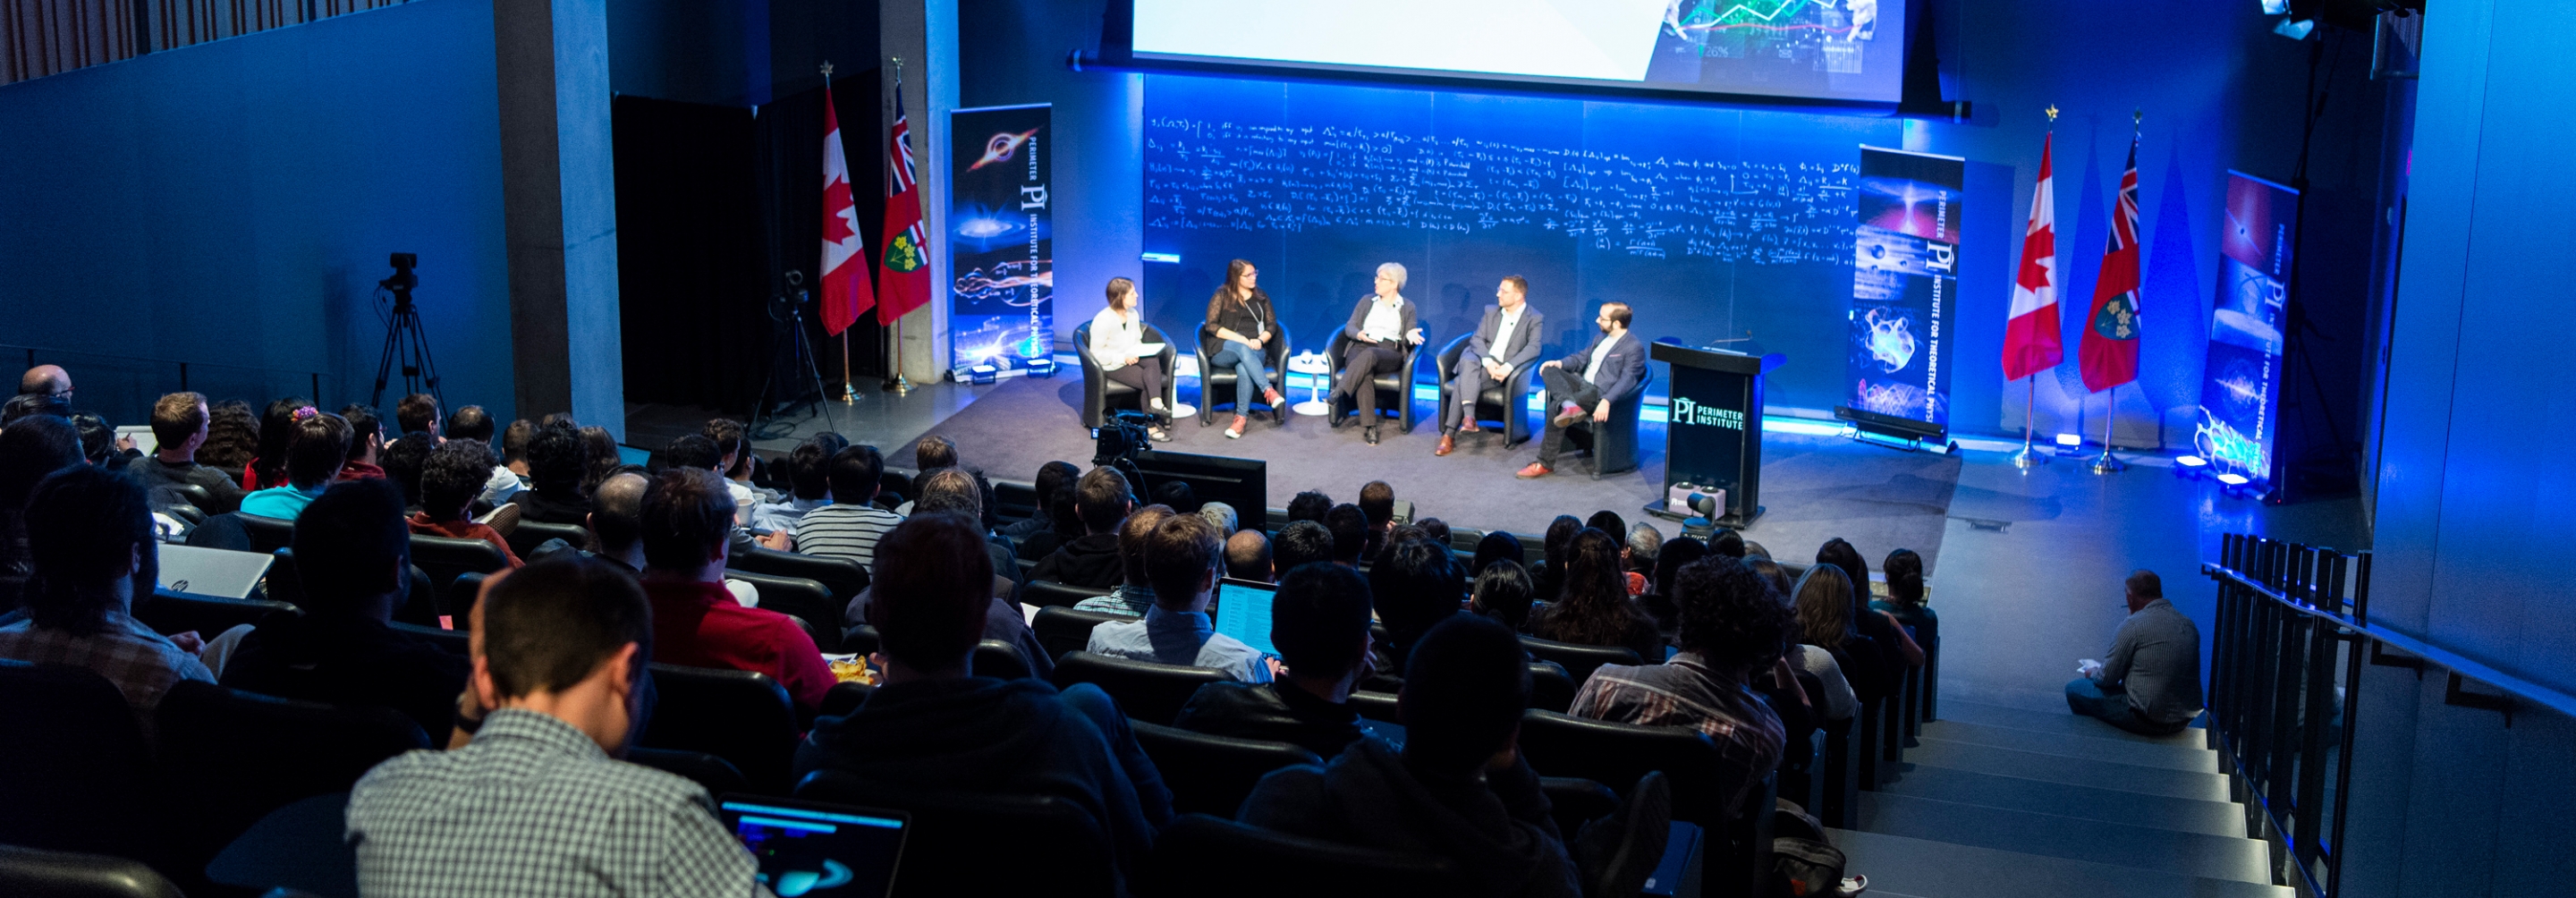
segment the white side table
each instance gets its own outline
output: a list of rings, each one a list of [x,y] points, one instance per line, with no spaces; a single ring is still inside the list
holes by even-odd
[[[1286,363],[1286,370],[1291,373],[1304,374],[1310,377],[1310,400],[1292,405],[1294,413],[1307,416],[1322,416],[1331,412],[1331,406],[1323,400],[1322,380],[1329,378],[1332,370],[1329,358],[1321,353],[1309,351],[1290,357]]]

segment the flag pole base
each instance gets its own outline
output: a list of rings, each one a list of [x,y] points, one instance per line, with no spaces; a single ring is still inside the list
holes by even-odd
[[[2105,475],[2126,470],[2130,466],[2113,454],[2106,445],[2103,452],[2088,465],[2088,470],[2097,475]]]
[[[885,382],[883,386],[885,391],[894,393],[899,397],[906,396],[914,389],[912,385],[904,375],[898,372],[895,377]]]
[[[2027,444],[2024,448],[2010,456],[2011,463],[2017,468],[2026,469],[2048,465],[2051,459],[2049,454],[2040,452]]]
[[[840,401],[846,404],[856,404],[855,393],[855,386],[846,379],[843,384],[843,395]]]

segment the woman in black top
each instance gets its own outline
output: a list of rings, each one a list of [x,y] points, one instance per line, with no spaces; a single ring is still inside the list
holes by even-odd
[[[1236,375],[1235,417],[1226,431],[1227,438],[1239,438],[1247,425],[1247,414],[1257,396],[1272,407],[1275,419],[1283,427],[1290,413],[1288,404],[1267,379],[1265,360],[1267,342],[1276,338],[1277,317],[1269,297],[1257,287],[1257,271],[1247,259],[1233,259],[1228,265],[1226,284],[1216,290],[1209,302],[1200,336],[1201,348],[1213,367],[1232,368]]]
[[[1619,542],[1599,529],[1584,528],[1569,541],[1562,590],[1551,604],[1533,610],[1527,624],[1530,633],[1542,639],[1575,644],[1629,648],[1637,653],[1644,664],[1662,664],[1664,640],[1651,617],[1634,603],[1627,594]]]
[[[1409,275],[1401,264],[1388,262],[1377,267],[1372,294],[1360,299],[1343,331],[1345,345],[1342,371],[1334,387],[1335,399],[1348,394],[1354,399],[1368,445],[1379,444],[1375,376],[1401,369],[1406,346],[1423,343],[1425,336],[1417,324],[1417,307],[1400,293]],[[1343,420],[1335,415],[1332,424],[1337,428],[1343,426]]]

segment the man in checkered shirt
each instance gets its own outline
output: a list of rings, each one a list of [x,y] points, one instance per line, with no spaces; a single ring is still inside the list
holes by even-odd
[[[1679,612],[1678,654],[1665,664],[1603,665],[1594,671],[1579,690],[1569,711],[1573,716],[1652,726],[1687,726],[1709,735],[1737,783],[1750,786],[1778,767],[1786,744],[1783,720],[1747,686],[1753,675],[1790,677],[1783,685],[1794,693],[1796,682],[1777,663],[1791,632],[1790,614],[1760,577],[1735,559],[1713,556],[1679,569],[1672,590]]]
[[[55,439],[63,468],[38,483],[27,500],[22,516],[37,578],[24,596],[26,615],[0,625],[0,658],[89,668],[112,683],[130,706],[147,735],[151,735],[152,711],[169,688],[181,680],[214,681],[213,675],[194,653],[201,644],[193,631],[165,638],[130,616],[135,579],[152,577],[156,546],[146,495],[139,482],[84,465],[65,441]],[[41,415],[9,426],[23,450],[50,428],[68,436],[70,424]]]
[[[360,890],[366,896],[767,896],[752,857],[716,819],[707,791],[686,779],[617,760],[636,718],[639,677],[649,661],[652,630],[649,605],[634,580],[596,559],[566,556],[489,579],[471,615],[474,674],[459,711],[460,748],[406,753],[378,766],[355,786],[346,814],[347,839],[355,846]]]

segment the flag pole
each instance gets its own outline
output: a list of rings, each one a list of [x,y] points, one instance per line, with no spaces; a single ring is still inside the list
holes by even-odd
[[[2101,452],[2088,467],[2091,472],[2101,476],[2126,470],[2128,465],[2112,453],[2112,427],[2116,414],[2116,390],[2119,385],[2115,384],[2104,391],[2106,402],[2102,448]],[[2143,109],[2133,110],[2133,146],[2132,155],[2134,158],[2134,145],[2142,127]]]
[[[2051,456],[2035,452],[2033,446],[2036,370],[2025,377],[2026,391],[2024,434],[2024,444],[2021,450],[2010,457],[2013,465],[2018,468],[2027,469],[2048,464]],[[2059,109],[2052,104],[2044,110],[2049,122],[2049,130],[2053,133],[2053,124],[2059,113]]]
[[[891,343],[888,353],[888,364],[890,376],[883,384],[883,390],[896,393],[898,397],[906,397],[913,388],[903,373],[900,315],[890,322]],[[899,94],[901,87],[901,61],[899,57],[891,57],[891,61],[895,67],[894,90]],[[884,317],[884,303],[878,305],[880,317]],[[892,235],[887,235],[884,240],[893,240]]]

